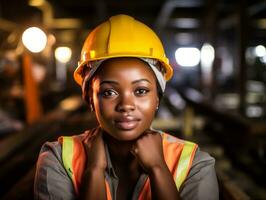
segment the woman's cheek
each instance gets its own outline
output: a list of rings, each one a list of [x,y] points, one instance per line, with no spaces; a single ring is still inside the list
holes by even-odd
[[[150,113],[155,112],[157,106],[156,105],[156,101],[152,99],[145,99],[147,100],[143,100],[139,102],[139,106],[143,112],[144,111],[150,112],[152,112]]]

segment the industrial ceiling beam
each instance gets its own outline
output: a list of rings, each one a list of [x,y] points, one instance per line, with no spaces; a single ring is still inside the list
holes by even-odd
[[[238,21],[238,17],[236,13],[234,13],[228,16],[228,17],[221,20],[220,20],[219,24],[219,28],[223,30],[226,29],[228,29],[236,25]],[[261,2],[250,6],[247,9],[247,14],[249,17],[250,18],[255,15],[262,11],[266,10],[266,2]],[[257,28],[265,29],[266,28],[264,20],[266,20],[266,19],[255,19],[252,21],[257,21],[257,24],[256,22],[254,23],[258,25]]]
[[[175,8],[185,8],[200,7],[203,5],[203,1],[189,0],[183,0],[177,1],[173,0],[169,0],[167,1],[166,1],[162,7],[162,8],[156,20],[155,24],[155,28],[159,29],[164,27],[167,25],[169,18],[170,20],[171,15],[173,12]]]
[[[60,29],[77,29],[81,28],[82,24],[80,20],[79,19],[71,18],[62,18],[58,19],[54,18],[54,15],[53,8],[49,2],[45,0],[30,0],[29,2],[29,6],[30,5],[37,8],[42,11],[43,17],[43,22],[45,26],[49,28]]]
[[[2,18],[0,18],[0,30],[11,32],[19,27],[18,26],[16,23],[15,23]]]

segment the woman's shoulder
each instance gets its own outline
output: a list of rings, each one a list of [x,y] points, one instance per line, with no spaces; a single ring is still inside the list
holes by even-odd
[[[194,145],[196,148],[195,154],[194,157],[192,164],[192,167],[200,168],[207,165],[214,165],[215,161],[215,160],[210,154],[206,152],[201,150],[197,143],[187,140],[181,139],[171,134],[162,132],[163,131],[158,131],[162,134],[163,140],[165,140],[171,143],[185,143],[190,145]]]
[[[178,137],[173,135],[173,134],[166,133],[162,131],[156,131],[159,132],[162,136],[163,141],[167,141],[169,143],[173,143],[182,144],[189,145],[189,146],[197,148],[199,146],[196,143],[191,141],[179,138]]]
[[[207,199],[218,200],[219,198],[218,184],[215,169],[215,159],[208,153],[203,151],[202,152],[200,148],[198,148],[193,159],[191,168],[190,169],[186,179],[183,185],[180,190],[180,196],[184,199]]]
[[[215,159],[207,152],[201,150],[199,146],[196,151],[192,165],[200,165],[202,163],[213,164],[215,163]]]
[[[77,137],[81,139],[79,140],[84,140],[88,134],[91,130],[87,130],[80,134],[76,134],[65,136],[61,136],[55,141],[47,141],[43,144],[41,148],[40,153],[41,154],[45,152],[52,152],[56,157],[61,156],[62,148],[62,138],[67,137]]]

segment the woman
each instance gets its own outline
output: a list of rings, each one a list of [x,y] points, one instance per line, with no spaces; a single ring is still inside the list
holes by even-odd
[[[112,16],[108,21],[101,24],[90,33],[84,44],[81,55],[81,60],[74,74],[75,81],[82,87],[83,96],[96,115],[99,124],[97,128],[87,131],[83,134],[70,137],[61,137],[58,142],[47,143],[43,146],[38,160],[35,181],[35,199],[92,199],[96,200],[107,199],[163,199],[167,200],[186,199],[218,199],[218,189],[214,166],[214,159],[207,154],[200,151],[196,144],[179,139],[151,128],[151,124],[164,91],[166,81],[170,79],[173,73],[164,52],[163,46],[154,32],[145,25],[131,17],[124,15]]]

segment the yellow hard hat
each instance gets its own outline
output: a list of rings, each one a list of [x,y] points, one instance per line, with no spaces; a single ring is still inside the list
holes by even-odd
[[[81,53],[81,57],[78,66],[74,72],[74,78],[76,82],[80,85],[82,85],[83,78],[82,75],[83,67],[89,62],[98,60],[102,60],[110,58],[119,57],[133,57],[152,58],[160,61],[166,72],[164,76],[165,80],[169,80],[173,74],[173,70],[169,63],[169,61],[165,54],[163,46],[160,40],[156,34],[149,27],[142,23],[129,16],[125,15],[117,15],[112,17],[107,21],[101,24],[94,29],[88,36],[84,43]]]

